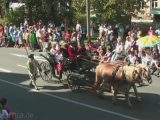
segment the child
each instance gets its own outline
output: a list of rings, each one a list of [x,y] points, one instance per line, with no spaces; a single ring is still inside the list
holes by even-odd
[[[98,56],[98,52],[96,51],[94,51],[94,54],[92,60],[95,61],[99,61]]]
[[[54,56],[56,64],[57,72],[59,75],[60,73],[59,79],[62,79],[62,66],[60,65],[62,65],[60,61],[63,59],[63,56],[61,51],[59,50],[57,50],[56,54]]]

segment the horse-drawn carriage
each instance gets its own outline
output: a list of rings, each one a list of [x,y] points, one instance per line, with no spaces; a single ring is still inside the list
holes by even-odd
[[[67,58],[63,59],[60,63],[62,67],[61,66],[61,71],[63,75],[67,76],[66,82],[67,82],[69,88],[73,91],[77,91],[82,87],[87,87],[98,90],[100,95],[102,96],[104,89],[108,87],[107,85],[108,83],[110,87],[113,86],[116,91],[116,93],[114,93],[113,102],[114,103],[116,102],[115,97],[117,93],[117,91],[120,87],[116,85],[119,85],[126,89],[126,95],[129,107],[131,107],[131,105],[129,99],[129,91],[131,87],[133,87],[138,101],[140,101],[135,85],[136,82],[142,83],[143,82],[141,78],[141,75],[151,83],[152,82],[151,80],[150,71],[146,68],[139,66],[133,67],[135,66],[128,66],[126,63],[118,61],[116,62],[104,64],[99,65],[98,63],[79,57],[77,59],[73,61]],[[56,70],[54,64],[54,56],[52,56],[48,51],[48,57],[45,56],[41,54],[40,56],[42,56],[47,61],[41,63],[40,65],[42,69],[42,73],[41,71],[40,74],[41,78],[48,83],[51,79],[52,81],[53,72]],[[96,71],[93,71],[94,68],[97,67]]]
[[[42,70],[40,73],[40,77],[46,82],[50,82],[52,79],[52,77],[55,77],[60,78],[61,73],[64,77],[67,77],[66,81],[64,80],[58,79],[60,80],[59,82],[65,81],[64,82],[64,83],[68,82],[67,83],[69,87],[72,91],[75,91],[80,89],[80,86],[84,86],[88,85],[89,86],[93,85],[95,76],[95,74],[93,71],[98,64],[98,63],[93,62],[89,60],[85,59],[81,57],[78,57],[78,58],[74,60],[70,60],[69,58],[63,58],[56,66],[55,64],[54,57],[51,53],[46,50],[46,55],[44,55],[40,54],[40,56],[44,58],[46,61],[40,63],[40,66]],[[55,76],[56,71],[57,72],[59,76]]]

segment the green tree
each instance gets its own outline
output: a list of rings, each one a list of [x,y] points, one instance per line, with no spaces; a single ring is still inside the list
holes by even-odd
[[[33,25],[35,23],[39,20],[41,19],[43,22],[43,24],[47,25],[48,21],[52,20],[53,21],[58,25],[62,21],[67,17],[71,19],[72,19],[73,15],[72,7],[71,6],[72,0],[59,0],[61,1],[53,0],[18,0],[19,2],[24,3],[25,3],[25,7],[23,11],[24,13],[25,14],[21,16],[17,16],[15,17],[20,17],[24,19],[24,17],[30,18],[29,19],[29,25]],[[18,15],[16,14],[14,14],[20,10],[22,9],[16,9],[15,13],[13,10],[13,12],[8,11],[6,16],[7,18],[5,19],[10,21],[13,20],[7,17],[12,15]],[[3,0],[3,2],[1,1],[3,3],[7,1],[8,2],[13,0]],[[22,11],[19,12],[21,13]],[[20,20],[19,18],[18,20]],[[13,22],[15,22],[14,20]],[[22,20],[21,22],[23,22]]]
[[[139,7],[138,3],[142,1],[145,2],[142,0],[90,0],[90,4],[92,12],[92,14],[96,14],[97,20],[100,21],[105,21],[107,20],[113,22],[118,22],[129,23],[131,19],[130,20],[130,16],[135,16],[137,15],[133,12],[137,9],[138,11]],[[84,16],[85,18],[84,14],[86,14],[86,5],[85,1],[87,0],[73,0],[72,2],[72,6],[76,12],[75,11],[74,17],[77,18],[79,16]]]
[[[29,24],[29,25],[33,25],[33,11],[32,13],[33,9],[34,8],[35,8],[40,5],[41,5],[41,0],[19,0],[20,2],[25,3],[26,7],[28,10]]]
[[[26,14],[24,14],[24,7],[25,6],[21,7],[13,11],[7,12],[5,15],[5,21],[9,22],[7,23],[12,23],[16,25],[16,26],[20,26],[18,25],[23,22],[23,21],[26,16]]]

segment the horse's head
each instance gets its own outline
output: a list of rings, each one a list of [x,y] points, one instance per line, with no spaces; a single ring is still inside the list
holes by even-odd
[[[139,64],[135,67],[140,68],[141,68],[142,72],[141,71],[142,76],[146,79],[145,80],[149,81],[147,82],[151,84],[152,83],[152,79],[151,74],[149,67],[145,66],[141,64]]]
[[[152,83],[152,79],[150,69],[148,67],[144,67],[143,69],[142,67],[142,75],[148,82],[149,83],[151,84]]]
[[[142,76],[140,75],[142,75],[141,72],[142,70],[140,68],[136,68],[133,70],[132,77],[134,81],[134,82],[139,83],[140,86],[144,85],[143,84]]]

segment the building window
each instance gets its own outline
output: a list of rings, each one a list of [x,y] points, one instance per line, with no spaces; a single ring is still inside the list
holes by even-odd
[[[142,1],[140,1],[139,6],[140,10],[144,10],[144,2]]]
[[[158,8],[158,1],[156,0],[152,0],[152,8]]]

